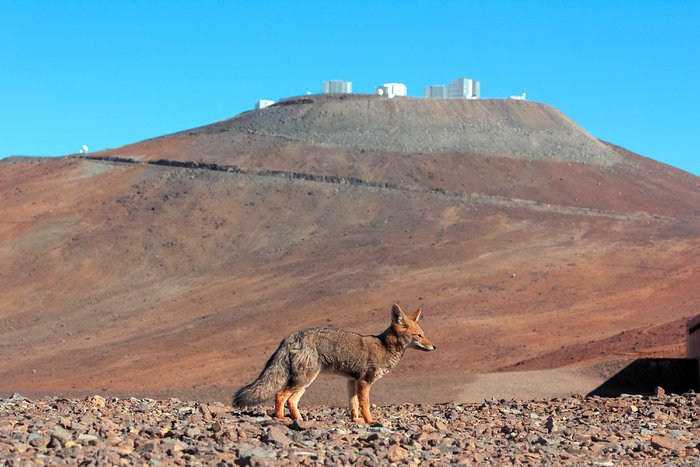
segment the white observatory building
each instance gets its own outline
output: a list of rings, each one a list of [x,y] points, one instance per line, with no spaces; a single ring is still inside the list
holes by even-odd
[[[376,87],[376,94],[382,96],[392,98],[396,96],[407,96],[407,88],[405,84],[401,83],[386,83]]]
[[[348,81],[338,80],[332,80],[328,81],[323,81],[323,94],[352,94],[352,82]]]
[[[447,91],[449,99],[480,99],[480,83],[478,80],[474,80],[467,78],[458,78],[453,80],[449,83]]]
[[[424,86],[424,98],[433,99],[447,99],[447,87],[444,85],[433,85],[429,86]]]
[[[275,100],[261,99],[257,101],[255,105],[255,109],[258,110],[266,108],[271,106],[275,104]]]

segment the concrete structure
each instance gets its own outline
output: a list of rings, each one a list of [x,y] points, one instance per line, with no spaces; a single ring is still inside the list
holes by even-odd
[[[509,99],[516,100],[526,100],[526,93],[525,91],[521,94],[523,95],[515,96],[510,96]]]
[[[480,83],[478,80],[474,80],[467,78],[458,78],[449,82],[448,89],[448,99],[480,99]]]
[[[407,88],[405,84],[401,83],[386,83],[376,87],[376,94],[392,98],[396,96],[407,96]]]
[[[431,99],[447,99],[447,87],[444,85],[433,85],[429,86],[424,86],[424,97]]]
[[[276,102],[272,100],[262,99],[260,99],[255,105],[255,109],[257,110],[265,108],[270,106],[274,104]]]
[[[687,358],[697,360],[699,368],[700,370],[700,314],[689,320],[687,325],[686,346],[686,354]]]
[[[352,94],[352,82],[348,81],[338,80],[333,80],[329,81],[323,81],[323,94]]]

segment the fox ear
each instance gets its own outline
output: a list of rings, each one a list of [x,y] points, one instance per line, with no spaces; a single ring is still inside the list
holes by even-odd
[[[421,310],[419,307],[418,309],[413,312],[413,313],[409,315],[409,318],[417,322],[421,316]]]
[[[392,316],[392,323],[396,325],[406,326],[405,325],[405,321],[406,317],[398,304],[394,304],[393,303],[391,312]]]

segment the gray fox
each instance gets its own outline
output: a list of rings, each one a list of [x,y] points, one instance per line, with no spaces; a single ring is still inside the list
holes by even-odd
[[[255,381],[239,389],[233,397],[233,406],[240,408],[259,404],[275,395],[275,417],[283,419],[285,402],[291,415],[295,420],[303,420],[297,405],[304,392],[321,371],[338,373],[349,377],[348,383],[351,418],[357,422],[371,423],[369,395],[370,386],[397,364],[407,347],[411,346],[423,351],[431,351],[436,349],[424,335],[417,322],[421,315],[420,309],[406,315],[397,304],[393,304],[391,311],[391,325],[382,333],[375,336],[366,336],[347,331],[324,328],[313,328],[300,330],[284,338]]]

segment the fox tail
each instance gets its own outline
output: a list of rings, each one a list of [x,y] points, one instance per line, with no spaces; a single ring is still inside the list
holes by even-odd
[[[241,388],[234,394],[232,402],[233,407],[241,408],[253,406],[261,403],[269,399],[285,386],[290,377],[289,363],[289,354],[285,339],[281,343],[275,352],[267,362],[263,370],[255,381]]]

